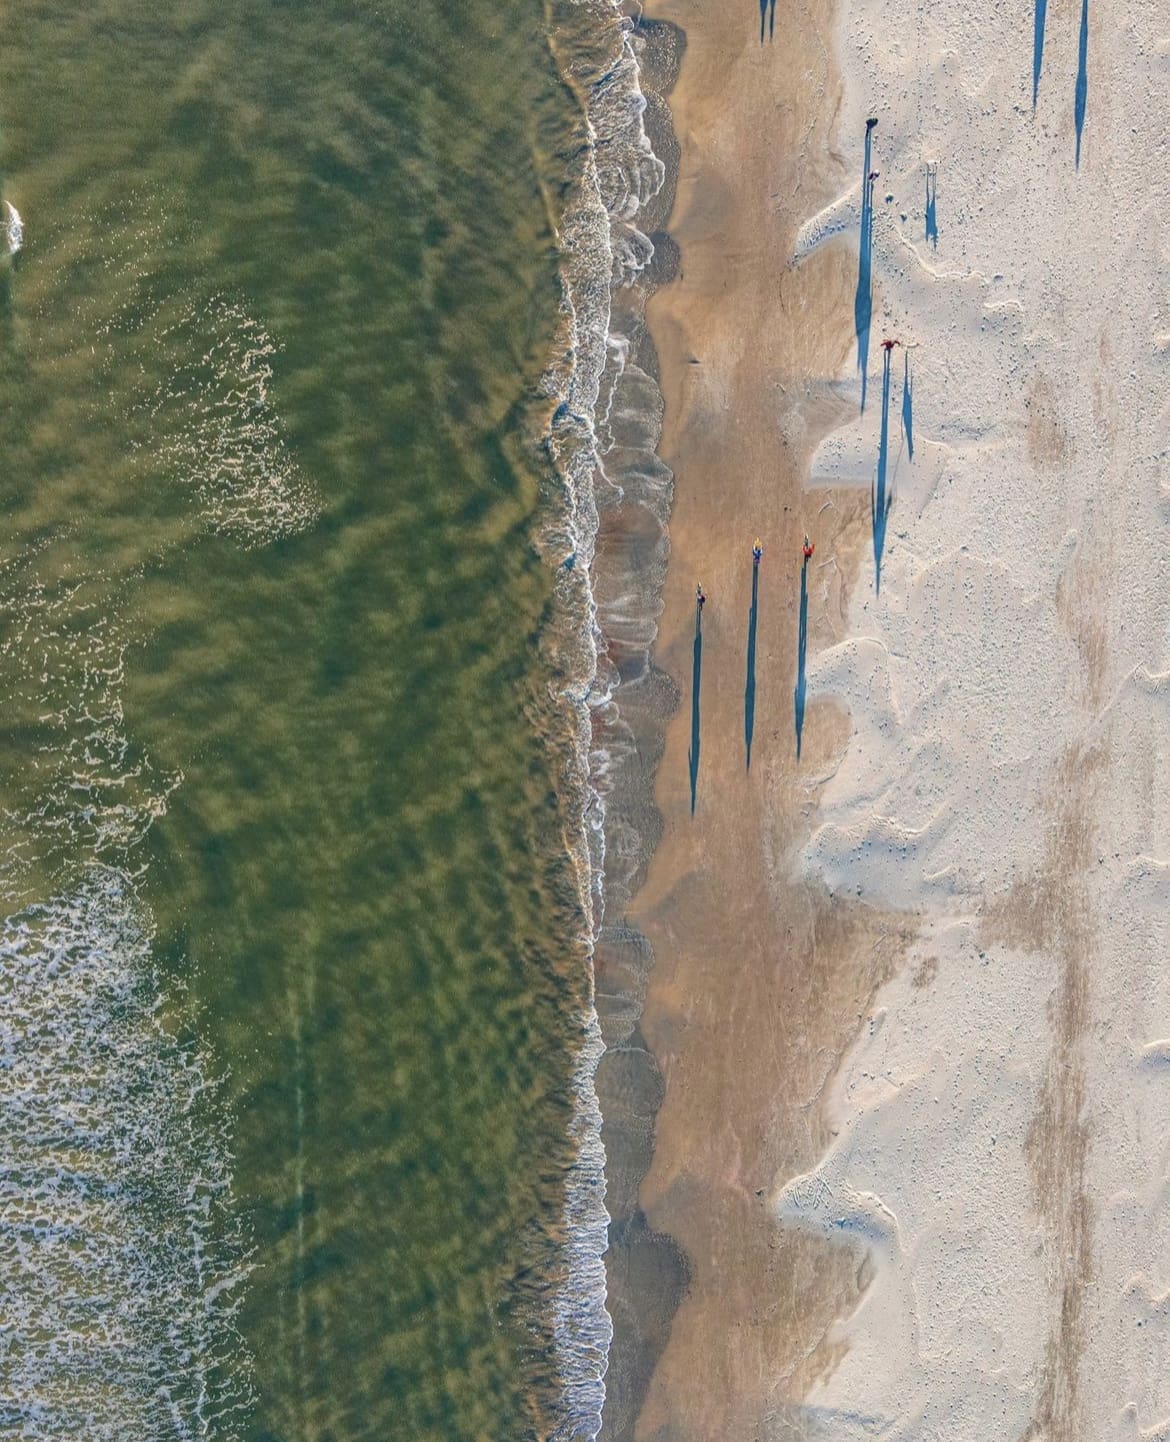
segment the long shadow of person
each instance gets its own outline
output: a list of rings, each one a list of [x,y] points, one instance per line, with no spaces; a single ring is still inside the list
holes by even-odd
[[[797,760],[800,760],[807,688],[806,673],[808,603],[807,580],[808,556],[802,562],[798,636],[797,678],[794,696],[796,749]]]
[[[1046,21],[1047,0],[1034,0],[1034,41],[1033,64],[1033,111],[1036,107],[1041,73]]]
[[[913,432],[913,406],[912,379],[909,367],[909,354],[907,350],[905,357],[902,409],[902,420],[909,460],[913,460],[914,449]]]
[[[1075,162],[1078,169],[1081,155],[1082,134],[1086,115],[1088,78],[1087,69],[1089,0],[1082,0],[1078,56],[1078,70],[1075,88],[1075,98],[1074,113],[1076,133],[1076,143]]]
[[[872,318],[873,197],[876,174],[871,168],[872,156],[872,131],[879,121],[872,117],[867,120],[864,148],[862,202],[860,228],[858,277],[855,298],[855,328],[858,350],[858,366],[861,376],[861,411],[865,408],[867,388],[869,342]]]
[[[750,771],[752,745],[754,729],[756,686],[756,650],[759,584],[759,559],[753,558],[752,597],[749,621],[745,694],[745,723],[746,769]]]
[[[937,190],[937,166],[927,164],[926,171],[925,230],[926,239],[931,242],[933,247],[937,249],[938,235],[936,202]]]
[[[691,816],[695,814],[700,745],[700,697],[702,654],[702,613],[704,601],[700,590],[700,599],[696,602],[695,629],[693,648],[692,702],[691,744],[689,754]]]
[[[887,481],[888,457],[888,432],[892,342],[885,342],[884,347],[881,427],[876,479],[871,491],[871,517],[875,566],[875,591],[880,592],[881,567],[886,536],[888,517],[892,501],[892,494]]]

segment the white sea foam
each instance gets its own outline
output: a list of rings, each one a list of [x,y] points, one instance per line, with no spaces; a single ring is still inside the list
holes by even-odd
[[[14,205],[4,200],[3,205],[6,240],[6,247],[8,255],[14,257],[20,253],[23,247],[24,235],[24,229],[22,217]]]
[[[159,768],[127,732],[123,700],[127,654],[136,636],[127,619],[136,573],[116,579],[89,571],[66,535],[46,534],[0,565],[0,653],[10,725],[22,742],[21,763],[4,772],[0,875],[0,1434],[27,1439],[72,1437],[162,1442],[240,1436],[251,1397],[251,1365],[233,1321],[248,1268],[246,1240],[231,1198],[230,1118],[207,1056],[190,1031],[195,1019],[178,983],[157,973],[144,894],[144,838],[182,778]],[[175,359],[171,382],[139,402],[140,462],[159,435],[181,438],[164,460],[177,461],[207,524],[249,547],[309,523],[315,500],[284,448],[268,392],[273,342],[249,313],[222,298],[191,308],[165,334],[135,303],[133,246],[110,263],[127,280],[115,308],[85,317],[92,334],[125,336],[154,324],[150,343]]]
[[[1170,838],[1164,779],[1170,566],[1165,353],[1168,294],[1166,123],[1161,112],[1168,20],[1152,3],[1095,1],[1090,5],[1087,120],[1078,171],[1073,130],[1079,14],[1050,7],[1038,109],[1032,113],[1031,10],[993,16],[952,0],[908,11],[891,0],[841,0],[838,39],[846,83],[837,146],[860,166],[866,117],[875,116],[875,300],[869,402],[863,416],[824,445],[815,477],[872,485],[878,451],[882,336],[912,343],[914,461],[899,436],[904,356],[894,352],[889,475],[894,489],[879,596],[871,557],[852,600],[849,637],[810,662],[808,691],[846,702],[854,736],[828,784],[803,864],[832,890],[917,916],[921,936],[838,1078],[832,1102],[839,1133],[821,1167],[779,1196],[781,1215],[856,1239],[874,1261],[874,1282],[839,1334],[847,1352],[809,1401],[832,1436],[1117,1438],[1158,1433],[1170,1411],[1167,1374],[1170,1201],[1163,1040],[1170,1032],[1164,873]],[[937,165],[938,249],[924,237],[925,166]],[[806,227],[805,245],[830,236],[856,189]]]
[[[29,546],[0,570],[0,607],[6,622],[0,650],[11,721],[30,742],[27,766],[6,780],[0,890],[7,912],[0,924],[0,1434],[25,1439],[68,1437],[152,1442],[238,1435],[237,1413],[248,1401],[250,1370],[232,1322],[246,1257],[238,1219],[231,1213],[228,1120],[204,1053],[172,1032],[167,1009],[179,999],[152,965],[150,919],[141,900],[140,843],[180,779],[157,769],[126,734],[122,698],[127,639],[115,589],[95,578],[39,577],[43,547]]]
[[[180,781],[179,773],[161,772],[125,734],[122,693],[128,637],[116,600],[104,587],[65,575],[51,584],[36,576],[37,549],[29,546],[22,555],[0,567],[0,610],[8,622],[0,639],[0,657],[7,686],[10,718],[23,725],[33,741],[33,753],[17,784],[5,795],[4,832],[0,848],[0,893],[9,901],[28,895],[29,878],[55,874],[67,859],[79,856],[118,862],[124,858],[165,810],[168,798]]]
[[[608,754],[604,737],[616,727],[616,672],[598,662],[605,642],[592,587],[598,520],[595,484],[612,485],[604,461],[612,443],[613,410],[629,357],[630,339],[612,328],[614,290],[634,283],[653,257],[653,245],[635,224],[642,206],[663,186],[664,167],[651,148],[643,121],[645,104],[630,23],[611,0],[573,0],[589,10],[598,46],[607,58],[586,85],[583,121],[588,146],[577,188],[561,220],[560,240],[568,365],[550,373],[550,386],[559,399],[547,443],[563,487],[562,506],[543,537],[545,553],[557,569],[559,607],[573,633],[559,656],[568,671],[560,691],[576,715],[578,774],[566,779],[579,800],[581,831],[567,841],[576,858],[590,951],[600,925],[606,865],[605,802]],[[604,1047],[591,995],[574,1081],[576,1157],[566,1194],[567,1276],[556,1303],[555,1338],[564,1395],[554,1435],[558,1442],[595,1437],[600,1429],[612,1325],[606,1306],[605,1255],[609,1217],[605,1205],[605,1161],[594,1078]]]
[[[149,409],[169,439],[163,455],[198,495],[209,528],[232,537],[248,549],[306,529],[319,513],[319,498],[285,444],[280,421],[269,394],[276,343],[261,324],[240,302],[218,295],[191,310],[167,332],[170,344],[180,343],[185,357],[179,369],[153,398]]]
[[[239,1229],[228,1208],[230,1153],[206,1057],[168,1030],[162,989],[151,963],[149,924],[130,877],[115,867],[92,867],[76,887],[0,922],[0,1357],[0,1432],[20,1438],[175,1439],[236,1436],[234,1413],[247,1399],[247,1368],[241,1367],[233,1314],[247,1266]]]

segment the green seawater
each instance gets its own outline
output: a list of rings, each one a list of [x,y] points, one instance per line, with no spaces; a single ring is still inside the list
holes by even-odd
[[[572,808],[557,786],[569,737],[548,696],[550,575],[532,540],[553,491],[538,456],[539,380],[558,326],[556,218],[575,109],[558,76],[539,0],[174,0],[24,0],[4,7],[0,56],[0,155],[5,193],[23,213],[26,246],[0,297],[0,677],[7,716],[0,747],[3,882],[11,976],[35,977],[18,1025],[56,1038],[29,1068],[62,1098],[25,1148],[31,1170],[0,1177],[0,1220],[23,1214],[32,1171],[68,1226],[28,1242],[1,1300],[44,1273],[53,1306],[0,1355],[0,1417],[5,1435],[281,1439],[498,1439],[546,1434],[559,1389],[551,1333],[574,1060],[586,987],[575,879],[565,849]],[[228,1342],[187,1345],[186,1307],[209,1338],[222,1308]],[[175,1318],[163,1364],[150,1350]],[[171,1096],[168,1067],[191,1082]]]

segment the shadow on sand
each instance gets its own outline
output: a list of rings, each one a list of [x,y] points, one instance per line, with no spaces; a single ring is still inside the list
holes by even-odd
[[[1034,41],[1033,64],[1033,111],[1036,107],[1041,73],[1045,31],[1047,0],[1034,0]]]
[[[691,744],[688,757],[690,777],[691,815],[695,814],[700,745],[700,695],[702,652],[702,606],[696,606],[695,632],[693,650],[692,709]]]
[[[798,634],[797,678],[794,696],[796,751],[798,761],[801,753],[807,687],[806,676],[808,600],[807,587],[808,558],[802,563]]]
[[[914,449],[913,432],[913,411],[912,380],[909,368],[909,356],[908,351],[905,356],[903,393],[902,404],[902,418],[903,430],[906,441],[909,461],[913,460]]]
[[[925,237],[937,249],[938,235],[936,204],[937,182],[937,166],[927,164],[926,171],[925,227]]]
[[[871,517],[875,566],[875,590],[880,592],[881,567],[886,536],[888,516],[892,502],[892,493],[887,483],[889,411],[891,364],[891,350],[886,348],[883,357],[883,380],[881,428],[876,478],[871,493]]]
[[[765,35],[765,25],[767,21],[768,39],[774,39],[774,31],[776,4],[776,0],[760,0],[760,42],[763,43]]]
[[[1078,69],[1075,90],[1075,104],[1074,108],[1076,136],[1075,162],[1078,169],[1080,164],[1082,135],[1085,120],[1087,104],[1087,62],[1088,38],[1089,0],[1082,0],[1078,56]]]
[[[746,767],[750,772],[752,743],[753,739],[756,690],[756,653],[759,577],[759,562],[753,562],[752,591],[752,599],[749,620],[745,693],[745,725]]]
[[[871,117],[867,122],[864,150],[862,201],[860,228],[858,280],[855,297],[855,327],[858,349],[858,368],[861,374],[861,410],[864,411],[866,401],[869,345],[872,315],[873,192],[875,183],[871,166],[872,156],[872,132],[878,121]]]

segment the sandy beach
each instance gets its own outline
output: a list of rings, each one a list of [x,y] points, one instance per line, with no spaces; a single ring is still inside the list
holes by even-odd
[[[846,743],[848,720],[832,702],[809,700],[798,767],[794,717],[803,534],[814,534],[818,548],[804,575],[810,653],[842,639],[846,607],[868,540],[868,504],[854,489],[803,487],[813,449],[830,425],[849,414],[835,382],[848,363],[855,257],[825,249],[796,271],[789,262],[800,222],[832,197],[843,172],[828,150],[837,91],[827,7],[778,16],[771,45],[703,5],[670,3],[649,12],[683,27],[687,51],[669,104],[682,156],[670,232],[682,251],[680,274],[654,297],[649,314],[666,408],[660,454],[676,475],[670,559],[655,659],[678,684],[682,700],[667,733],[655,794],[665,830],[630,914],[653,948],[654,964],[641,1025],[664,1085],[651,1166],[639,1195],[647,1224],[682,1248],[690,1282],[669,1327],[669,1340],[641,1395],[607,1414],[612,1435],[650,1437],[762,1436],[761,1427],[797,1424],[800,1400],[837,1354],[828,1329],[858,1298],[864,1270],[857,1257],[802,1230],[778,1227],[769,1202],[777,1185],[814,1165],[830,1141],[823,1096],[881,981],[894,971],[907,940],[906,926],[879,908],[839,901],[798,874],[798,851],[812,834],[819,787]],[[758,534],[766,547],[758,576],[752,762],[747,768],[745,720],[753,572],[751,546]],[[702,620],[698,764],[692,781],[696,584],[709,596]],[[620,1328],[610,1366],[622,1367]]]
[[[614,1434],[648,1439],[789,1437],[1162,1437],[1166,1431],[1166,1068],[1170,989],[1162,973],[1170,839],[1161,778],[1167,690],[1167,276],[1165,128],[1149,98],[1170,76],[1170,26],[1152,5],[1063,5],[984,23],[953,2],[912,14],[881,0],[781,12],[762,45],[753,6],[737,17],[694,0],[658,0],[647,11],[684,29],[687,51],[670,103],[682,157],[670,230],[681,251],[679,275],[649,309],[666,409],[661,454],[676,474],[670,562],[655,658],[681,693],[655,782],[664,834],[630,913],[655,953],[640,1029],[664,1079],[651,1166],[638,1195],[647,1222],[686,1254],[690,1280],[637,1409]],[[752,536],[761,536],[751,769],[744,764]],[[803,533],[817,542],[806,572],[807,699],[799,764],[794,739]],[[696,645],[695,586],[708,596]]]

